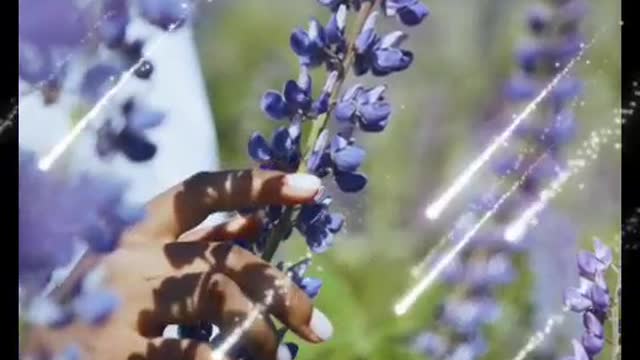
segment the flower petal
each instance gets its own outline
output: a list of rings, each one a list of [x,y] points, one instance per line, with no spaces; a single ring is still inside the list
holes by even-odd
[[[301,29],[297,29],[293,31],[290,37],[290,45],[293,51],[299,56],[309,56],[310,54],[309,50],[311,42],[311,40],[305,31]]]
[[[334,234],[340,231],[343,226],[345,221],[345,217],[342,214],[338,213],[332,213],[328,216],[330,217],[329,225],[328,223],[327,229]]]
[[[308,246],[311,251],[316,254],[322,253],[328,250],[332,246],[334,241],[333,236],[328,230],[322,227],[318,226],[311,226],[305,234],[305,238]]]
[[[398,15],[401,21],[404,25],[411,26],[415,26],[420,24],[429,14],[429,10],[425,4],[424,5],[421,1],[417,1],[412,5],[398,9]]]
[[[286,118],[290,115],[287,104],[285,100],[281,94],[273,90],[268,90],[263,96],[261,102],[261,108],[268,116],[274,120],[281,120]]]
[[[310,297],[308,298],[314,299],[318,295],[320,290],[322,286],[323,285],[322,280],[316,278],[308,277],[303,279],[300,285],[300,286],[305,293]]]
[[[123,153],[130,161],[137,162],[142,162],[147,161],[154,157],[157,151],[157,146],[149,140],[143,134],[128,127],[127,127],[118,135],[118,145]]]
[[[344,33],[346,22],[346,5],[341,5],[336,13],[333,14],[329,21],[325,29],[326,33],[327,40],[329,44],[336,44],[344,40]]]
[[[159,126],[165,120],[165,114],[164,112],[152,110],[133,100],[129,100],[123,107],[123,113],[127,121],[127,125],[133,129],[139,131]]]
[[[301,109],[306,111],[310,108],[311,104],[311,99],[307,93],[295,80],[290,80],[285,83],[284,94],[284,98],[288,106],[296,110]]]
[[[589,333],[585,333],[582,337],[581,342],[584,349],[592,358],[596,355],[600,353],[604,347],[604,338],[601,338]]]
[[[408,35],[404,33],[401,31],[394,31],[386,35],[380,40],[380,45],[379,43],[380,48],[391,48],[399,46],[402,42],[408,38]]]
[[[588,332],[600,338],[604,336],[604,328],[602,324],[598,318],[592,313],[587,311],[583,316],[583,323]]]
[[[582,250],[578,254],[578,267],[580,275],[584,277],[589,279],[593,279],[597,270],[599,266],[599,262],[595,255],[586,251]]]
[[[358,173],[348,172],[336,172],[335,176],[335,180],[339,188],[344,192],[350,193],[357,192],[361,190],[366,186],[367,182],[367,178],[363,175]]]
[[[384,92],[386,91],[387,87],[386,85],[379,85],[375,87],[370,89],[369,89],[364,97],[365,103],[372,103],[384,100]]]
[[[288,158],[291,153],[295,151],[294,146],[293,140],[290,135],[288,128],[284,127],[280,127],[274,132],[272,140],[272,144],[271,148],[274,155],[279,158]]]
[[[392,48],[385,49],[379,49],[374,52],[373,69],[383,75],[387,75],[385,73],[401,71],[407,69],[411,64],[413,60],[413,54],[409,51]],[[375,71],[373,75],[377,75]]]
[[[447,340],[443,337],[433,333],[428,332],[420,334],[417,338],[414,339],[412,347],[414,351],[422,353],[430,357],[439,358],[445,355],[448,349],[449,344]]]
[[[605,245],[600,239],[596,238],[594,241],[594,248],[595,256],[601,263],[598,270],[602,271],[606,269],[611,265],[613,261],[613,257],[611,248]]]
[[[365,150],[355,145],[349,145],[333,153],[333,159],[337,169],[341,171],[348,172],[353,172],[357,170],[363,162],[365,158],[366,154]]]
[[[538,84],[533,80],[522,76],[518,76],[510,80],[505,87],[505,95],[509,100],[514,101],[527,101],[533,99],[537,95],[539,88]]]
[[[307,231],[308,227],[318,222],[321,217],[325,215],[326,211],[325,207],[321,204],[310,204],[302,207],[298,215],[297,220],[298,227],[300,231],[304,233]]]
[[[270,147],[266,139],[260,133],[256,132],[252,134],[248,143],[248,150],[249,154],[254,161],[259,162],[266,162],[270,160],[272,156],[272,152]]]
[[[571,311],[580,313],[588,309],[593,305],[590,299],[586,297],[575,288],[570,287],[566,290],[564,296],[564,304],[569,307]]]
[[[363,106],[358,109],[360,114],[360,126],[363,131],[374,132],[379,132],[385,129],[388,123],[389,117],[391,113],[391,107],[389,103],[383,102],[375,102],[375,103]]]
[[[193,5],[189,0],[138,0],[138,5],[140,9],[140,14],[150,23],[166,31],[170,31],[182,27],[192,15]]]
[[[335,108],[334,112],[336,120],[345,123],[352,123],[353,117],[356,112],[356,107],[354,103],[349,101],[338,102]]]
[[[359,54],[365,54],[368,50],[372,48],[375,43],[376,38],[375,29],[367,29],[369,30],[364,30],[360,33],[356,39],[355,46],[356,52]]]
[[[594,306],[600,310],[604,312],[608,311],[610,304],[610,297],[606,290],[598,286],[592,286],[589,293],[589,297]]]

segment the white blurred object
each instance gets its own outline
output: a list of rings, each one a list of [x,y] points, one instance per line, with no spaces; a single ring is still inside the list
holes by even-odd
[[[94,149],[95,139],[92,130],[87,128],[71,149],[71,167],[78,170],[109,173],[128,182],[127,199],[132,202],[143,203],[162,191],[199,171],[218,169],[219,165],[216,134],[193,37],[193,30],[186,26],[170,34],[158,32],[151,37],[151,42],[156,41],[155,37],[162,37],[150,53],[145,54],[154,64],[155,70],[149,85],[141,86],[142,81],[133,79],[123,87],[122,92],[136,94],[141,87],[144,93],[137,95],[151,106],[166,113],[165,122],[157,128],[148,131],[149,138],[159,147],[155,157],[146,163],[131,163],[120,154],[106,163],[99,159]],[[19,113],[20,145],[35,151],[40,156],[46,154],[71,128],[71,112],[74,99],[62,96],[59,103],[45,107],[37,93],[20,100]],[[97,126],[104,118],[99,115],[94,121]]]

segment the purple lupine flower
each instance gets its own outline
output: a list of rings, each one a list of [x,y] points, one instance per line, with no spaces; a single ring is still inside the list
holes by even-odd
[[[124,44],[127,28],[130,22],[129,5],[128,0],[105,0],[102,5],[101,12],[103,14],[103,21],[100,22],[98,26],[98,33],[105,45],[110,48],[116,48]]]
[[[533,7],[528,11],[527,16],[527,24],[530,31],[534,34],[539,35],[549,28],[552,18],[553,14],[550,8],[542,5],[538,5]]]
[[[107,63],[103,64],[97,64],[88,69],[84,75],[80,87],[80,93],[87,102],[92,103],[96,103],[117,84],[122,71],[119,67]]]
[[[333,237],[342,227],[344,223],[344,217],[338,213],[330,213],[328,209],[332,199],[328,197],[317,203],[309,205],[304,205],[301,209],[296,220],[296,228],[304,235],[310,250],[315,253],[322,253],[329,249],[333,244]]]
[[[294,125],[287,127],[280,127],[274,133],[270,143],[259,133],[254,133],[251,137],[248,144],[248,150],[250,155],[253,160],[261,164],[261,167],[267,169],[274,169],[289,172],[295,171],[299,166],[301,159],[299,125]]]
[[[532,100],[537,96],[541,88],[540,84],[535,80],[521,74],[514,76],[505,84],[504,91],[504,95],[507,100],[514,102],[523,102]]]
[[[130,161],[137,162],[149,161],[155,154],[157,150],[156,145],[147,138],[145,131],[161,125],[164,119],[164,113],[149,109],[134,99],[129,99],[122,107],[122,115],[121,119],[124,124],[119,124],[113,119],[109,119],[99,128],[97,133],[98,137],[96,148],[97,152],[100,157],[109,157],[115,153],[120,152],[126,156]]]
[[[574,358],[592,359],[601,352],[604,347],[604,326],[611,303],[609,292],[604,275],[613,260],[611,249],[599,240],[594,239],[594,254],[583,251],[578,255],[578,268],[581,284],[580,288],[568,288],[565,293],[565,303],[571,311],[582,314],[585,331],[580,342],[574,341]]]
[[[357,84],[345,92],[336,106],[335,113],[336,120],[343,126],[347,126],[351,127],[356,125],[362,130],[366,132],[379,132],[385,129],[388,124],[391,113],[391,105],[385,100],[384,93],[386,87],[382,85],[371,88],[365,88],[361,85]]]
[[[57,268],[68,265],[73,258],[76,246],[83,242],[92,252],[103,253],[113,251],[118,245],[121,235],[125,229],[141,219],[143,214],[141,209],[131,207],[123,203],[123,184],[86,175],[81,175],[67,181],[39,169],[34,154],[21,149],[19,175],[20,179],[19,196],[19,284],[26,294],[28,320],[43,325],[58,327],[69,324],[74,318],[80,318],[91,324],[98,324],[117,309],[118,299],[89,281],[88,274],[84,274],[82,291],[74,295],[70,304],[58,304],[37,295],[43,290],[53,271]]]
[[[120,234],[125,228],[141,218],[141,213],[123,205],[123,184],[106,180],[100,180],[86,175],[78,176],[70,182],[65,182],[54,175],[42,171],[37,167],[35,155],[21,149],[20,158],[20,185],[19,189],[20,211],[20,277],[43,271],[48,272],[69,262],[71,258],[75,239],[79,237],[86,242],[94,250],[102,252],[106,248],[112,248],[116,245]],[[104,225],[118,223],[113,229]],[[100,237],[101,243],[94,240]]]
[[[326,27],[324,27],[315,19],[311,20],[307,31],[298,28],[290,35],[290,45],[292,49],[300,59],[302,66],[315,67],[325,64],[330,68],[335,69],[335,61],[340,61],[344,56],[346,50],[345,25],[347,11],[346,6],[340,5],[330,19]]]
[[[311,258],[306,258],[290,266],[285,272],[290,275],[291,280],[299,287],[312,299],[316,298],[322,286],[322,281],[319,279],[311,277],[305,277],[305,274],[309,267],[311,263]]]
[[[309,74],[306,66],[301,66],[298,81],[290,80],[286,82],[282,93],[272,90],[268,90],[263,96],[261,102],[261,110],[273,120],[294,119],[302,117],[316,117],[324,113],[328,110],[328,93],[335,83],[335,79],[330,76],[318,100],[313,101],[311,92],[312,90],[312,80]]]
[[[382,5],[385,16],[397,16],[404,25],[411,26],[418,26],[428,16],[430,12],[426,5],[419,0],[385,0]],[[341,5],[359,10],[362,2],[362,0],[316,0],[322,5],[328,7],[334,12],[338,10]]]
[[[475,333],[479,326],[492,322],[499,316],[501,310],[499,306],[493,299],[487,297],[480,296],[476,297],[470,297],[466,299],[451,300],[444,304],[440,318],[440,322],[452,328],[459,334],[470,334]]]
[[[84,11],[72,0],[60,0],[56,1],[42,0],[26,0],[19,2],[19,31],[20,39],[40,48],[50,50],[55,47],[69,46],[74,47],[79,45],[89,30],[89,22],[88,13]],[[51,14],[58,14],[52,18]]]
[[[475,335],[477,336],[473,336],[471,340],[463,342],[453,349],[451,355],[446,359],[451,360],[471,360],[479,358],[483,356],[488,351],[488,347],[484,339],[479,335]]]
[[[193,5],[191,0],[138,0],[138,3],[142,17],[152,24],[166,31],[176,29],[184,25],[191,18],[193,11]]]
[[[366,74],[370,71],[375,76],[384,76],[407,69],[411,64],[413,60],[413,52],[399,48],[402,42],[407,38],[406,34],[400,31],[394,31],[380,38],[376,33],[374,26],[377,13],[373,12],[368,18],[361,33],[355,43],[356,51],[356,57],[354,65],[354,73],[358,76]]]
[[[444,356],[448,350],[448,339],[437,334],[429,332],[424,332],[416,337],[413,341],[412,347],[413,351],[424,354],[431,358],[440,358]]]
[[[612,250],[604,244],[600,239],[596,238],[594,241],[594,254],[586,251],[581,251],[578,255],[578,268],[581,276],[590,280],[595,281],[596,275],[601,274],[611,266],[613,259]]]
[[[419,25],[429,14],[429,10],[426,5],[419,0],[386,0],[384,3],[385,16],[393,16],[397,15],[400,20],[404,25],[411,26]]]
[[[566,165],[559,151],[573,139],[576,132],[576,123],[568,105],[577,97],[581,89],[580,82],[574,77],[566,76],[549,94],[543,104],[549,116],[544,116],[522,123],[513,133],[528,146],[525,153],[507,153],[492,163],[493,173],[499,178],[501,183],[505,180],[519,181],[518,194],[508,199],[492,217],[493,228],[475,234],[473,240],[458,256],[455,270],[446,281],[450,285],[462,288],[462,294],[447,298],[441,305],[442,312],[438,316],[439,323],[446,325],[447,330],[440,333],[450,342],[447,352],[438,358],[471,360],[480,358],[483,354],[482,346],[473,349],[462,337],[481,333],[484,325],[495,322],[499,315],[499,305],[493,297],[496,287],[513,282],[517,275],[510,259],[511,253],[529,245],[522,241],[520,246],[507,243],[504,237],[504,229],[518,212],[536,198],[540,190],[561,173]],[[508,104],[518,105],[533,100],[548,85],[548,81],[582,50],[576,25],[572,34],[565,25],[556,22],[563,22],[564,3],[534,8],[527,17],[527,27],[536,39],[515,51],[518,70],[505,86],[503,95]],[[607,290],[595,282],[603,283],[602,276],[594,273],[593,281],[584,282],[581,287],[568,290],[565,295],[565,303],[572,311],[592,311],[596,320],[601,320],[610,301]],[[594,318],[589,318],[589,326],[593,329],[575,349],[575,359],[587,360],[601,348],[598,326],[592,323]],[[499,191],[480,195],[470,206],[470,214],[476,220],[495,208],[503,193]],[[599,261],[593,256],[584,259],[586,271],[592,273]],[[469,226],[464,224],[453,235],[453,242],[458,243]],[[607,259],[606,251],[600,250],[603,259]],[[575,16],[571,21],[577,22],[581,19]],[[478,314],[493,314],[484,317]],[[527,242],[532,242],[526,235]]]
[[[357,192],[363,189],[367,183],[367,179],[365,175],[357,172],[366,155],[365,151],[354,143],[354,139],[347,139],[341,135],[336,135],[324,152],[315,152],[309,162],[309,170],[318,176],[323,177],[329,174],[333,174],[336,183],[342,192]]]
[[[339,7],[343,6],[347,9],[359,10],[362,0],[316,0],[319,4],[330,8],[332,12],[338,11]]]
[[[66,61],[78,52],[89,29],[90,19],[89,13],[79,8],[76,3],[71,0],[48,1],[44,0],[27,0],[19,2],[19,78],[40,90],[47,105],[55,102],[59,95],[66,73]]]
[[[278,129],[270,142],[260,133],[252,134],[248,146],[249,154],[262,168],[275,169],[288,172],[305,171],[320,177],[332,176],[340,190],[344,192],[355,192],[363,189],[367,182],[367,177],[358,172],[366,156],[365,151],[355,143],[354,132],[359,129],[365,132],[381,132],[388,124],[392,108],[383,95],[386,85],[368,88],[358,85],[341,94],[335,89],[340,89],[349,70],[361,75],[370,70],[375,75],[384,75],[406,69],[414,58],[412,53],[398,47],[407,36],[400,32],[393,32],[380,39],[373,30],[375,15],[367,15],[383,10],[384,2],[371,2],[374,8],[362,6],[361,0],[317,0],[320,4],[331,9],[332,15],[325,27],[315,19],[311,19],[308,30],[295,29],[289,38],[289,42],[301,65],[298,81],[288,80],[282,92],[269,90],[263,96],[259,107],[272,120],[290,120],[288,126]],[[324,252],[334,243],[334,236],[344,225],[344,216],[329,210],[331,198],[322,194],[314,203],[293,207],[268,206],[264,209],[267,214],[263,229],[254,248],[264,259],[270,260],[279,244],[290,236],[294,228],[303,235],[310,250],[315,253]],[[426,9],[416,1],[390,2],[399,17],[408,24],[416,25],[426,17]],[[328,73],[322,92],[314,100],[309,69],[323,66]],[[345,38],[345,27],[349,11],[357,11],[368,18],[354,33],[354,38]],[[298,276],[293,279],[311,298],[316,297],[322,284],[320,279]],[[302,149],[302,134],[307,128],[309,132]],[[313,122],[307,127],[301,126],[305,122]],[[336,103],[330,103],[335,98],[341,99]]]

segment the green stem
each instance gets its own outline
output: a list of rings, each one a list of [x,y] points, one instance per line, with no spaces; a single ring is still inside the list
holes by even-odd
[[[277,224],[274,228],[270,233],[266,243],[264,251],[262,255],[262,259],[267,261],[271,261],[281,242],[287,232],[288,232],[292,225],[292,221],[293,207],[287,207],[281,216]]]

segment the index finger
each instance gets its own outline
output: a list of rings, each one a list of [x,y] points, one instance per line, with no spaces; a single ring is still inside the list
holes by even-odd
[[[321,187],[321,180],[313,175],[299,173],[291,174],[275,171],[257,169],[214,172],[201,172],[162,193],[149,202],[145,219],[131,232],[144,238],[157,238],[173,240],[202,222],[213,212],[237,210],[268,205],[293,205],[311,202]]]

